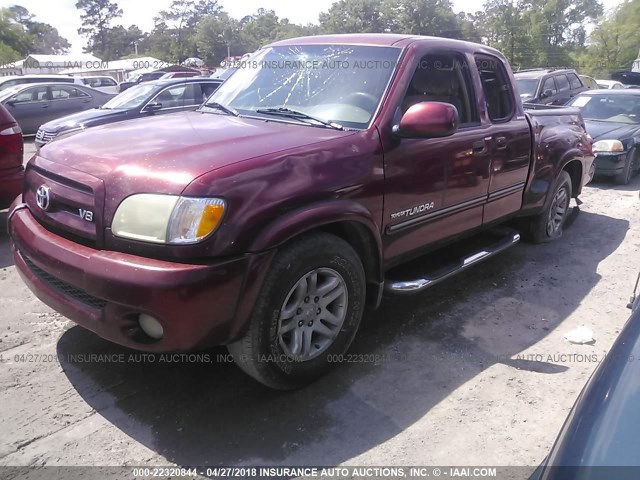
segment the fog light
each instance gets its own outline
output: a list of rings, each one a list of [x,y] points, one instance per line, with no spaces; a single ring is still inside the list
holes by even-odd
[[[150,337],[157,340],[163,338],[163,328],[159,321],[153,317],[147,314],[139,314],[139,324],[144,333]]]

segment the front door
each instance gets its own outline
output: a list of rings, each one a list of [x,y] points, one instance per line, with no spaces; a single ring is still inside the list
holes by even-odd
[[[453,104],[458,111],[459,123],[457,131],[451,137],[419,139],[398,139],[385,150],[385,175],[384,236],[386,261],[407,254],[419,248],[480,226],[489,186],[491,147],[488,126],[481,123],[469,65],[474,60],[454,51],[439,50],[425,53],[415,66],[415,72],[396,115],[398,119],[413,104],[425,101],[437,101]]]

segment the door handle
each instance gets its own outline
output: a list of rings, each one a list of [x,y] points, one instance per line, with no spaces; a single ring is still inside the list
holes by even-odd
[[[474,154],[481,154],[485,152],[486,150],[486,141],[484,140],[479,140],[472,143],[472,149]]]
[[[497,150],[502,150],[506,149],[507,145],[507,138],[505,137],[496,137],[495,141]]]

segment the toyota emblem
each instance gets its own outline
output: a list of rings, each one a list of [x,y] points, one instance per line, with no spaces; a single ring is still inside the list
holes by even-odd
[[[42,210],[47,211],[50,205],[50,188],[45,185],[41,185],[36,192],[36,200],[37,204]]]

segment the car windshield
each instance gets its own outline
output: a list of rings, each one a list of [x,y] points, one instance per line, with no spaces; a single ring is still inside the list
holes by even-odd
[[[286,109],[351,128],[366,128],[376,111],[396,65],[401,49],[392,47],[342,45],[299,45],[295,46],[277,46],[263,49],[245,61],[239,62],[235,73],[228,78],[208,101],[231,108],[241,114],[254,116],[281,115],[286,119],[287,112],[264,112],[269,109]]]
[[[590,120],[636,124],[640,123],[640,95],[587,95],[583,94],[575,97],[566,105],[570,106],[579,107],[583,118]]]
[[[157,90],[157,85],[141,84],[132,87],[119,94],[110,100],[101,107],[103,109],[125,109],[141,107],[149,98],[152,93]]]
[[[534,97],[537,89],[538,83],[538,79],[524,78],[516,78],[516,87],[520,97]]]

